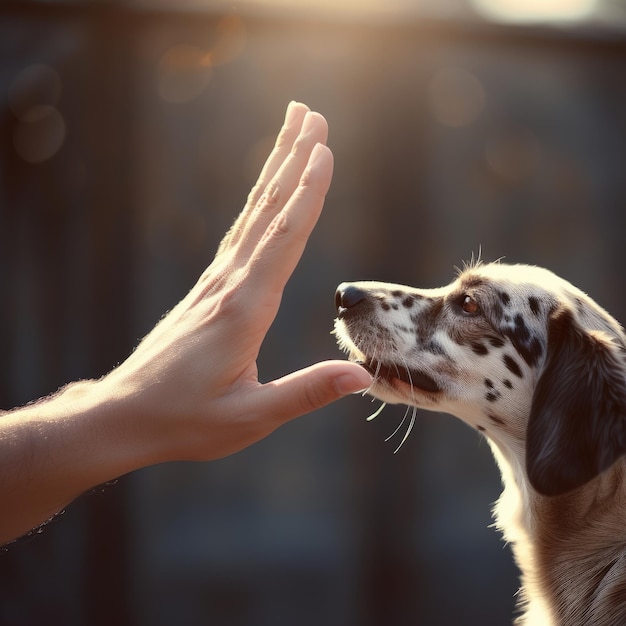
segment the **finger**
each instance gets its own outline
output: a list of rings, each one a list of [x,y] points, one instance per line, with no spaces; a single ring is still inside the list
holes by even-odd
[[[252,252],[274,218],[288,202],[301,180],[304,171],[308,164],[312,152],[317,144],[326,142],[328,135],[328,125],[323,116],[314,112],[307,112],[299,136],[293,144],[291,151],[267,186],[264,192],[242,225],[243,229],[239,239],[237,253],[240,260],[245,264]]]
[[[298,187],[283,210],[275,217],[257,245],[248,265],[253,278],[250,282],[252,286],[266,302],[272,294],[277,297],[273,305],[277,308],[284,286],[300,259],[310,235],[320,215],[331,180],[333,168],[333,153],[325,146],[318,144],[312,153],[307,166],[300,179]]]
[[[236,243],[243,230],[243,226],[268,185],[290,152],[296,139],[299,135],[304,119],[309,109],[305,104],[292,101],[287,108],[283,125],[278,135],[273,149],[266,161],[255,185],[249,195],[246,205],[222,241],[218,250],[219,254]]]
[[[292,102],[288,106],[283,126],[277,137],[274,147],[271,153],[263,167],[258,179],[248,198],[248,205],[254,206],[261,196],[269,183],[274,177],[286,158],[290,153],[296,140],[300,134],[304,120],[310,110],[304,103]]]
[[[367,389],[373,383],[370,374],[359,365],[346,361],[325,361],[295,372],[275,381],[263,385],[254,393],[253,406],[249,408],[252,414],[272,416],[277,426],[283,423],[327,405],[349,394]]]

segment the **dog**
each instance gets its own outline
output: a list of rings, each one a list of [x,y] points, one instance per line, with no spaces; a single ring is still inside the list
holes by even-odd
[[[545,269],[533,266],[477,262],[466,265],[449,287],[422,289],[371,281],[343,283],[337,288],[335,331],[339,346],[373,375],[373,382],[367,393],[383,401],[450,413],[482,433],[487,439],[502,473],[503,492],[494,508],[495,524],[511,547],[521,573],[520,616],[515,623],[526,626],[626,626],[626,360],[626,337],[619,323],[578,288]]]

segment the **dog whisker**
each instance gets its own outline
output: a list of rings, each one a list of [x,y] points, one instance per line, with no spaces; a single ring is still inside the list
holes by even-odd
[[[399,426],[393,434],[395,435],[400,429],[405,422],[410,409],[412,408],[412,412],[408,427],[398,447],[394,450],[394,454],[397,453],[408,438],[414,426],[416,418],[417,407],[409,405]],[[415,388],[412,380],[410,368],[408,366],[405,359],[402,359],[404,369],[406,370],[409,381],[410,391],[412,402],[413,405]],[[390,436],[387,441],[392,438]]]
[[[395,448],[394,454],[397,453],[408,438],[414,426],[416,419],[416,413],[417,409],[413,406],[411,416],[409,424],[404,436],[402,440],[396,449]]]
[[[387,405],[388,404],[384,401],[381,405],[373,414],[366,418],[366,421],[371,421],[377,417]]]
[[[406,421],[408,415],[411,408],[410,406],[407,406],[406,410],[403,417],[401,421],[394,431],[387,437],[385,438],[385,442],[389,441],[399,432]]]

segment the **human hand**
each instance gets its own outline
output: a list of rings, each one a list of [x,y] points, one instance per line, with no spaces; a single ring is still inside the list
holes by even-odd
[[[263,340],[277,312],[286,282],[296,265],[320,213],[332,174],[332,154],[325,145],[328,127],[324,118],[301,104],[291,104],[275,146],[244,209],[221,244],[215,258],[186,297],[150,332],[128,359],[102,379],[71,384],[53,396],[3,414],[0,424],[0,500],[8,514],[0,517],[0,546],[48,519],[84,491],[136,469],[164,461],[177,460],[209,460],[229,455],[259,440],[289,420],[372,384],[370,375],[358,365],[344,361],[325,361],[265,384],[259,383],[256,361]]]
[[[99,383],[106,396],[116,396],[122,415],[128,415],[124,426],[142,434],[145,455],[140,464],[179,459],[209,460],[229,455],[262,438],[287,421],[321,407],[345,395],[370,386],[371,376],[360,366],[344,361],[329,361],[316,364],[269,383],[259,384],[256,360],[264,338],[277,313],[285,285],[300,258],[310,234],[319,217],[332,175],[332,152],[325,146],[328,130],[326,120],[302,104],[291,103],[275,146],[241,214],[222,242],[214,260],[188,294],[140,344],[132,355]]]

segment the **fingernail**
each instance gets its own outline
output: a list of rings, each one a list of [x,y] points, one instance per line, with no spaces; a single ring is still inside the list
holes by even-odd
[[[295,110],[295,104],[297,104],[294,101],[290,102],[286,110],[285,116],[283,124],[283,128],[287,128],[290,124],[293,118]]]
[[[303,135],[317,124],[318,116],[313,112],[309,110],[306,114],[304,118],[300,134]]]
[[[325,145],[321,143],[317,143],[314,147],[311,153],[309,160],[309,165],[313,165],[320,159],[322,155],[327,149]]]
[[[292,122],[298,108],[306,105],[303,105],[297,101],[293,100],[288,104],[286,111],[284,123],[284,126],[288,126],[290,122]]]
[[[332,151],[325,144],[321,143],[317,143],[314,147],[309,158],[308,168],[314,168],[318,167],[318,163],[324,160],[330,159],[331,163],[333,159]]]
[[[363,373],[353,374],[340,374],[335,380],[336,389],[340,394],[345,395],[357,393],[365,391],[371,385],[372,380],[369,374],[363,369]]]
[[[293,111],[297,104],[297,102],[292,100],[293,101],[290,101],[287,107],[285,117],[285,121],[288,121]]]

